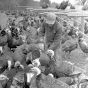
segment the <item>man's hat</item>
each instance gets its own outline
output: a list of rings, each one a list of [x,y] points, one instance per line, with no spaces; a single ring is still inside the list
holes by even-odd
[[[54,24],[56,19],[56,15],[53,13],[47,13],[45,17],[45,20],[47,24]]]

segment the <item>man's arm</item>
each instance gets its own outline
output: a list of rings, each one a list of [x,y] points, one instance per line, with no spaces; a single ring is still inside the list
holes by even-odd
[[[56,32],[55,37],[53,42],[49,48],[49,49],[54,50],[59,46],[60,48],[61,39],[62,31],[62,27],[60,25],[56,30]]]

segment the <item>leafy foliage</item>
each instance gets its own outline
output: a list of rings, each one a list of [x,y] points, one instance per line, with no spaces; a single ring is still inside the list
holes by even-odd
[[[74,0],[76,1],[78,5],[84,5],[85,4],[87,0]]]
[[[18,6],[34,6],[35,8],[35,6],[39,7],[39,5],[40,7],[39,2],[32,0],[0,0],[0,9],[8,10],[9,8],[9,10],[17,8],[15,7]],[[46,0],[46,1],[47,1],[48,0]]]
[[[48,0],[40,0],[40,5],[44,10],[44,8],[48,8],[50,4],[50,1]]]
[[[24,6],[25,6],[29,3],[27,2],[31,0],[20,0],[19,5]]]

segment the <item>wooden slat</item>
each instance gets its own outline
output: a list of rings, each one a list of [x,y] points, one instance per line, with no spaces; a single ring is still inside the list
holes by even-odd
[[[55,12],[53,11],[57,12],[56,11],[58,12],[60,10],[56,9],[52,9],[54,8],[50,9],[33,9],[33,11],[37,11],[40,12],[38,11],[44,12],[48,12],[46,11],[50,12]]]
[[[43,14],[45,12],[52,12],[56,14],[57,15],[67,15],[64,13],[75,12],[77,11],[75,10],[70,10],[72,9],[68,10],[63,10],[57,9],[50,8],[46,9],[35,9],[31,10],[35,12],[36,11],[39,13]]]
[[[81,11],[71,10],[67,10],[63,11],[59,10],[55,12],[52,13],[55,13],[57,15],[64,15],[70,17],[81,17],[81,32],[85,33],[84,32],[84,27],[85,21],[84,17],[88,17],[88,11]]]
[[[81,12],[73,12],[67,13],[68,16],[73,17],[88,17],[88,12],[81,11],[83,12],[79,11]]]
[[[67,16],[72,17],[88,17],[88,14],[67,14]]]
[[[72,17],[81,17],[81,32],[85,33],[84,32],[84,27],[85,21],[84,17],[88,17],[88,13],[83,11],[84,12],[78,12],[68,13],[67,16]]]
[[[59,17],[59,19],[60,19],[66,22],[70,27],[72,25],[69,23],[67,23],[68,22]],[[79,30],[83,35],[84,37],[88,38],[88,36],[85,34],[83,34],[85,33]],[[76,28],[74,27],[73,26],[74,30],[76,30],[78,29],[74,29]],[[63,26],[62,28],[64,28]]]
[[[53,12],[54,14],[59,15],[66,15],[67,17],[67,13],[57,12]],[[44,12],[39,14],[43,15],[48,12]]]

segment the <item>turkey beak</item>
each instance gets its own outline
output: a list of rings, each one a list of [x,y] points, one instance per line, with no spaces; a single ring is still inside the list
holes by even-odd
[[[10,71],[11,67],[11,62],[12,61],[8,60],[8,68]]]

